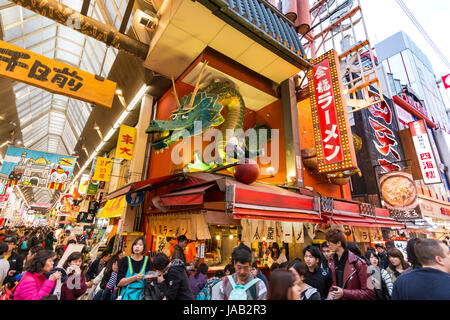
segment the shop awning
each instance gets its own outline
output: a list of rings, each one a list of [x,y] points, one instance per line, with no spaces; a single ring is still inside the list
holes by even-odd
[[[125,207],[126,201],[125,197],[124,195],[117,198],[112,199],[107,201],[105,205],[98,215],[97,218],[117,218],[122,216]]]
[[[404,228],[404,223],[399,222],[389,217],[389,211],[385,209],[375,208],[375,214],[370,216],[360,214],[360,205],[358,202],[341,200],[333,199],[333,212],[322,212],[322,217],[334,224],[367,227],[397,227]]]
[[[152,189],[156,188],[162,184],[165,184],[178,181],[185,179],[185,176],[181,173],[170,175],[145,180],[137,182],[131,183],[116,190],[108,194],[106,197],[107,200],[113,199],[123,195],[126,195],[135,192],[152,190]]]
[[[204,195],[207,190],[212,188],[217,185],[213,181],[212,183],[204,184],[200,186],[196,187],[194,186],[181,191],[170,193],[160,196],[160,205],[165,206],[182,206],[195,205],[199,205],[203,204],[204,200]]]

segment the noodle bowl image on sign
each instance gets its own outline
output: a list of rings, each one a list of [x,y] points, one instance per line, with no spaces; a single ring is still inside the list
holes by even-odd
[[[396,172],[383,175],[380,179],[380,185],[382,197],[387,207],[390,207],[390,209],[402,209],[406,210],[415,208],[417,205],[417,192],[411,174],[403,172]]]

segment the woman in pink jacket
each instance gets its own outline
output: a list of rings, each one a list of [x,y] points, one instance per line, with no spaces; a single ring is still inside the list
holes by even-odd
[[[50,294],[55,285],[57,280],[61,277],[61,273],[57,271],[51,275],[48,280],[44,275],[53,269],[54,263],[55,253],[47,250],[42,250],[37,252],[26,268],[26,271],[16,288],[14,294],[14,300],[39,300],[43,297]]]

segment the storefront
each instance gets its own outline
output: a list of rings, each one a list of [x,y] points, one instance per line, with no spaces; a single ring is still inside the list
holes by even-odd
[[[429,226],[426,230],[430,237],[442,240],[446,238],[445,237],[450,235],[449,229],[450,225],[450,206],[447,202],[434,199],[426,197],[420,197],[419,204],[420,202],[420,209],[426,221]]]

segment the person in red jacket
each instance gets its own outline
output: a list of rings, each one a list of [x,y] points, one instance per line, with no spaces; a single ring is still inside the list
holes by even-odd
[[[348,250],[346,238],[342,231],[338,229],[331,229],[326,234],[327,243],[330,249],[334,254],[333,259],[330,261],[329,266],[331,270],[333,283],[330,289],[327,300],[337,300],[341,299],[346,300],[371,300],[375,299],[375,292],[372,283],[368,279],[369,277],[367,263]],[[372,286],[370,289],[367,285]]]
[[[82,272],[82,261],[83,257],[81,252],[72,252],[68,257],[63,266],[66,271],[68,278],[63,284],[61,288],[61,293],[60,300],[76,300],[86,292],[87,286],[84,275]]]

